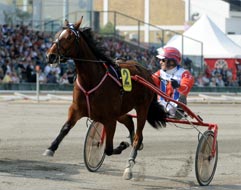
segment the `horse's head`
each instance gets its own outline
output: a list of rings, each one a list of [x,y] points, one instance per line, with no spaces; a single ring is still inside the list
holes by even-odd
[[[81,17],[81,18],[79,21],[74,24],[69,23],[66,19],[65,21],[65,25],[63,28],[63,30],[57,33],[56,36],[55,40],[50,48],[48,49],[46,57],[48,63],[58,63],[61,59],[61,61],[65,61],[67,59],[72,57],[73,55],[73,49],[74,51],[77,47],[76,46],[78,43],[78,38],[80,37],[79,28],[81,24],[83,17]]]

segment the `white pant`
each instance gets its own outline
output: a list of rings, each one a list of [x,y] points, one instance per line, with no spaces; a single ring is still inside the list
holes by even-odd
[[[183,113],[180,114],[180,111],[183,109],[179,106],[177,106],[179,105],[173,102],[167,102],[164,100],[159,100],[159,103],[164,106],[164,107],[171,117],[172,117],[172,116],[177,118],[179,119],[183,117]],[[187,103],[187,101],[186,96],[182,95],[181,94],[179,98],[180,99],[176,100],[186,105]],[[179,110],[177,113],[177,109]]]
[[[164,100],[160,100],[159,103],[164,106],[164,107],[168,113],[172,116],[176,116],[175,115],[177,108],[177,104],[173,102],[167,102]]]

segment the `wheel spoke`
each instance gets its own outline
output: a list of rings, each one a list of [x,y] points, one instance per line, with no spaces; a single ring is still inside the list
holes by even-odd
[[[203,135],[199,141],[198,148],[197,146],[196,159],[195,165],[196,173],[196,177],[200,185],[208,185],[212,180],[216,169],[217,159],[217,151],[218,151],[216,142],[216,153],[213,158],[212,155],[212,146],[214,138],[213,137],[214,135],[212,131],[206,131]]]
[[[104,155],[105,143],[105,136],[103,139],[102,135],[105,134],[101,132],[104,130],[104,126],[101,123],[97,122],[93,122],[89,127],[86,136],[84,146],[84,161],[86,166],[89,171],[97,171],[102,164],[104,160],[105,154]]]

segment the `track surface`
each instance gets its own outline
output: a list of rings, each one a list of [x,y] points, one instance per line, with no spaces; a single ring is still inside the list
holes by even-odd
[[[203,189],[234,190],[241,189],[241,104],[190,104],[189,107],[195,112],[200,114],[206,122],[218,123],[219,129],[218,139],[219,147],[219,158],[216,173],[210,186],[206,187],[200,187],[195,179],[194,163],[198,132],[193,129],[181,129],[169,124],[166,129],[155,130],[146,124],[144,131],[144,149],[139,152],[134,169],[134,179],[127,181],[123,180],[122,176],[130,150],[129,148],[119,156],[106,157],[105,161],[99,171],[95,173],[88,172],[83,163],[83,143],[86,130],[86,118],[81,119],[64,140],[53,158],[43,157],[42,154],[56,136],[67,117],[69,103],[65,102],[54,102],[36,103],[28,101],[5,101],[0,103],[0,190],[78,190],[82,189],[105,190],[131,189],[136,190],[179,189]],[[119,144],[122,140],[126,140],[127,130],[121,125],[119,125],[116,132],[115,139],[115,145]],[[207,128],[199,127],[202,131]]]

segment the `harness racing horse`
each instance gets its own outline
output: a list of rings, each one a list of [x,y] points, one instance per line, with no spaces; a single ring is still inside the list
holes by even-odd
[[[49,148],[45,151],[44,155],[53,156],[59,145],[63,139],[74,126],[79,119],[83,117],[88,117],[95,121],[101,122],[104,125],[106,133],[106,143],[105,152],[107,156],[120,153],[117,149],[113,149],[113,140],[117,121],[123,123],[128,129],[132,136],[134,128],[132,118],[126,114],[134,108],[137,116],[137,127],[133,139],[132,148],[126,169],[123,176],[126,180],[132,178],[132,168],[134,165],[138,150],[143,140],[143,135],[142,133],[146,120],[155,128],[161,127],[165,126],[165,122],[166,114],[163,108],[157,101],[157,97],[155,93],[146,87],[136,81],[132,80],[132,91],[124,91],[119,74],[119,69],[123,68],[128,69],[131,75],[139,75],[149,82],[154,84],[151,77],[151,73],[134,61],[127,61],[117,65],[113,61],[113,60],[104,54],[103,49],[99,48],[97,40],[93,39],[93,34],[90,28],[80,28],[83,17],[74,24],[70,24],[67,20],[62,30],[56,34],[56,39],[47,52],[47,63],[58,63],[59,60],[64,61],[68,59],[74,59],[77,76],[74,86],[72,103],[69,108],[68,117],[67,121],[63,126],[58,135]]]

